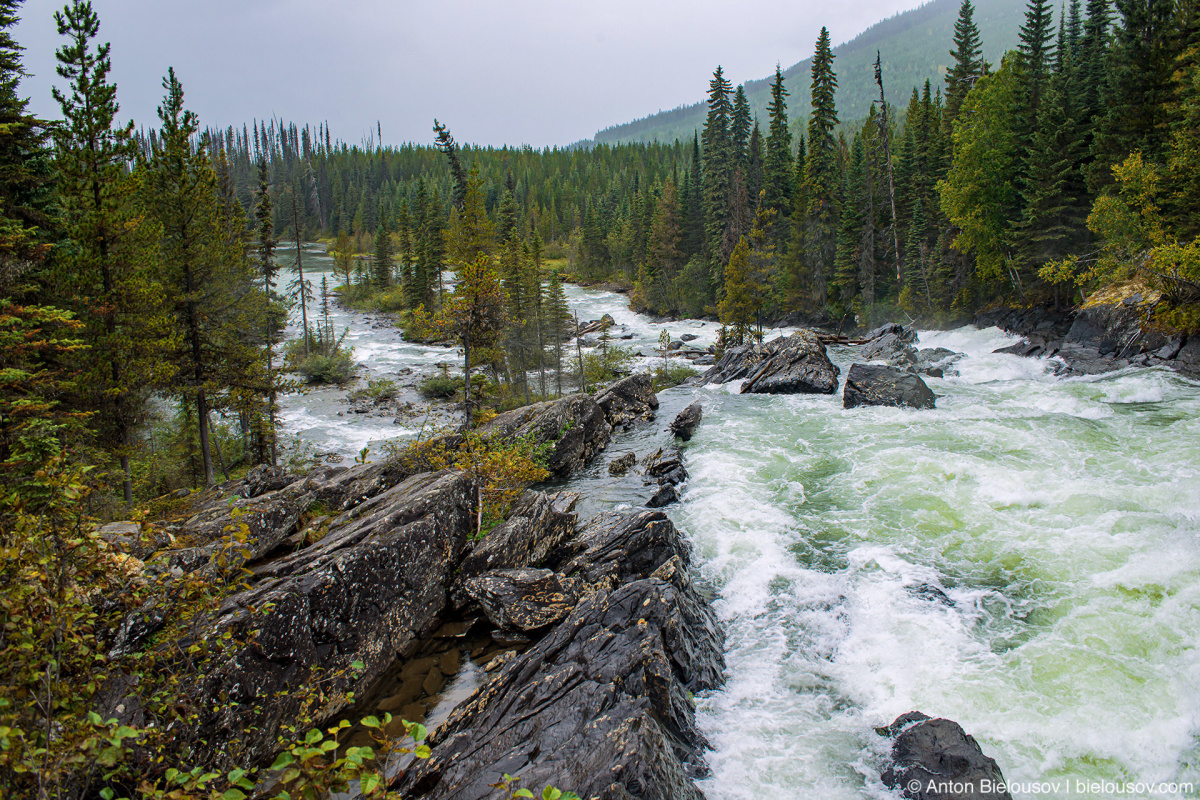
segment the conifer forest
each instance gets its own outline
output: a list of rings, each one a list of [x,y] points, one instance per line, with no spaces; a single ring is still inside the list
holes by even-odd
[[[447,347],[449,362],[424,388],[463,409],[462,429],[392,457],[410,474],[459,470],[471,480],[470,535],[480,537],[503,519],[525,487],[559,473],[546,451],[517,438],[501,446],[472,430],[509,411],[601,388],[624,375],[631,357],[600,325],[600,346],[585,354],[566,293],[570,285],[620,290],[633,310],[658,320],[706,320],[720,325],[714,358],[781,325],[811,327],[837,343],[888,322],[947,331],[995,307],[1073,311],[1119,287],[1157,298],[1149,323],[1168,336],[1200,336],[1200,2],[1190,0],[1027,0],[1017,48],[987,63],[971,0],[961,1],[943,81],[892,86],[878,54],[875,100],[864,118],[851,118],[837,109],[838,65],[828,30],[820,29],[806,86],[788,86],[777,66],[762,120],[720,66],[694,80],[708,91],[704,128],[669,142],[495,148],[455,140],[453,119],[430,120],[428,141],[386,146],[379,137],[348,143],[324,121],[259,118],[222,128],[188,110],[187,86],[164,64],[157,121],[123,119],[99,2],[70,0],[57,13],[57,120],[33,116],[22,88],[23,46],[13,36],[22,0],[0,0],[0,553],[0,795],[49,800],[322,797],[350,786],[366,797],[402,797],[389,757],[429,758],[424,725],[358,714],[351,748],[332,713],[353,705],[342,675],[376,668],[356,657],[271,719],[270,744],[226,733],[246,721],[210,717],[188,697],[195,676],[240,646],[241,623],[214,628],[249,563],[284,545],[255,550],[256,511],[235,518],[203,569],[175,559],[151,579],[96,530],[100,523],[217,515],[219,503],[185,508],[185,499],[246,476],[295,469],[304,456],[280,417],[281,399],[313,385],[353,382],[354,354],[330,318],[331,307],[390,315],[407,341]],[[342,508],[319,492],[287,528],[319,541]],[[333,259],[333,277],[305,278],[305,260],[317,244]],[[132,715],[108,701],[137,685],[141,704]],[[534,796],[506,774],[494,797]],[[572,788],[526,784],[541,797],[570,797]],[[203,548],[181,536],[150,549]],[[122,649],[138,624],[147,630],[139,649]],[[585,426],[567,421],[557,436],[579,434]],[[365,391],[376,397],[394,389],[372,382]],[[230,682],[221,702],[240,703]]]

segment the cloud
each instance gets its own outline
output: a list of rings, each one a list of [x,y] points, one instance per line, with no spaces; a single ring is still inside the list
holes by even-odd
[[[781,4],[776,0],[746,0],[738,5],[716,0],[613,0],[603,3],[568,0],[466,0],[456,3],[367,0],[334,4],[303,0],[211,0],[202,4],[173,0],[95,0],[103,40],[112,42],[113,74],[124,116],[155,127],[163,74],[173,65],[185,89],[187,106],[199,114],[202,124],[222,126],[275,116],[303,124],[328,120],[335,136],[356,143],[380,122],[385,143],[430,142],[433,117],[447,123],[460,141],[487,144],[562,145],[590,137],[601,128],[702,99],[712,70],[720,63],[734,82],[767,77],[777,61],[786,67],[810,55],[821,24],[827,25],[835,42],[846,41],[877,20],[918,4],[918,0],[869,0],[839,7],[810,0]],[[60,44],[51,15],[62,3],[28,0],[15,38],[26,48],[25,64],[33,74],[21,84],[36,114],[58,116],[49,91],[54,80],[54,51]]]

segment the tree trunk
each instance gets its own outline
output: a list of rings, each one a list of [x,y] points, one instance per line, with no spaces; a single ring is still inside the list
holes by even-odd
[[[892,227],[894,242],[896,262],[897,292],[902,288],[903,280],[898,224],[895,195],[893,167],[890,152],[887,106],[885,101],[881,67],[881,58],[878,50],[875,65],[875,77],[880,90],[881,114],[879,121],[888,173],[888,184],[892,218]]]
[[[198,388],[196,394],[197,416],[197,425],[202,461],[202,476],[203,482],[206,487],[214,485],[215,481],[213,469],[210,438],[207,397],[204,388]]]

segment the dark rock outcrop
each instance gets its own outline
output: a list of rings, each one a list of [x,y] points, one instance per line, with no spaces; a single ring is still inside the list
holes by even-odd
[[[513,505],[506,520],[491,531],[476,544],[463,559],[459,570],[460,580],[466,580],[490,571],[512,569],[541,565],[558,548],[574,535],[576,520],[573,510],[579,496],[570,492],[551,494],[527,490]]]
[[[691,585],[687,568],[689,554],[673,525],[658,511],[629,515],[603,515],[580,529],[575,555],[555,568],[558,574],[581,580],[590,592],[560,625],[526,651],[507,662],[432,738],[433,756],[414,765],[398,787],[409,797],[480,799],[494,795],[491,787],[505,772],[520,777],[520,786],[536,790],[547,784],[570,788],[583,797],[701,799],[692,779],[707,774],[702,755],[707,745],[695,727],[692,693],[719,686],[723,671],[722,640],[714,613]]]
[[[906,367],[915,365],[918,359],[916,348],[899,334],[894,332],[888,332],[864,345],[859,353],[860,357],[866,360],[882,360],[893,366],[901,366]]]
[[[854,364],[848,372],[843,395],[843,407],[848,409],[860,406],[892,406],[931,409],[935,407],[935,395],[919,376],[885,366]]]
[[[918,800],[1011,800],[1001,771],[995,760],[985,755],[977,743],[958,723],[945,719],[932,719],[919,712],[909,712],[878,733],[893,739],[890,762],[881,775],[883,783],[893,789],[900,789],[904,797]]]
[[[638,373],[625,378],[596,393],[594,399],[603,411],[605,418],[610,426],[615,429],[628,429],[638,422],[652,420],[659,405],[657,397],[653,390],[652,379],[649,373]]]
[[[546,467],[556,479],[564,479],[591,460],[594,455],[605,448],[610,440],[611,428],[603,410],[592,397],[585,395],[573,395],[562,399],[535,404],[499,415],[480,427],[480,432],[487,437],[497,436],[505,439],[529,437],[535,444],[551,444],[545,458]]]
[[[689,441],[702,417],[702,408],[699,402],[691,404],[678,414],[670,425],[671,433],[685,441]]]
[[[322,540],[257,571],[253,587],[227,598],[206,639],[227,631],[244,644],[214,656],[205,684],[196,691],[204,699],[199,710],[198,735],[205,744],[204,761],[220,763],[234,741],[243,761],[260,764],[274,752],[280,727],[295,722],[300,709],[299,689],[319,677],[325,681],[326,703],[315,715],[325,719],[345,706],[344,692],[366,690],[398,656],[407,652],[436,627],[447,604],[447,593],[471,526],[471,484],[459,473],[447,472],[416,475],[338,516]],[[350,669],[353,662],[362,662],[362,670]]]
[[[578,581],[569,580],[549,570],[524,568],[492,571],[466,579],[462,584],[462,593],[478,604],[490,622],[498,628],[528,632],[540,629],[559,621],[572,611],[578,601]]]
[[[802,331],[787,337],[780,337],[764,344],[756,343],[731,348],[701,377],[701,384],[724,383],[745,378],[741,393],[832,394],[837,390],[839,369],[830,362],[823,344],[810,332]]]
[[[661,508],[672,504],[678,502],[679,496],[677,491],[674,485],[668,483],[660,486],[659,488],[646,504],[647,508]]]

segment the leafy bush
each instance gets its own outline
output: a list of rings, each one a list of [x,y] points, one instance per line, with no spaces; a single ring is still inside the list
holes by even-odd
[[[350,350],[340,350],[329,356],[313,353],[292,365],[292,369],[302,375],[308,384],[335,384],[340,385],[347,382],[354,376],[355,366]]]
[[[431,399],[449,399],[454,397],[463,389],[463,381],[461,377],[450,376],[447,372],[430,377],[421,382],[418,389],[424,397]]]
[[[583,355],[584,380],[587,385],[591,387],[623,377],[629,373],[634,357],[633,352],[629,347],[607,347],[607,351],[600,349]]]
[[[658,392],[678,385],[689,378],[699,374],[698,370],[686,363],[675,362],[655,367],[652,372],[653,391]]]
[[[352,401],[373,400],[377,402],[391,399],[395,397],[399,388],[395,382],[389,379],[370,379],[365,387],[353,391],[348,394],[348,399]]]

